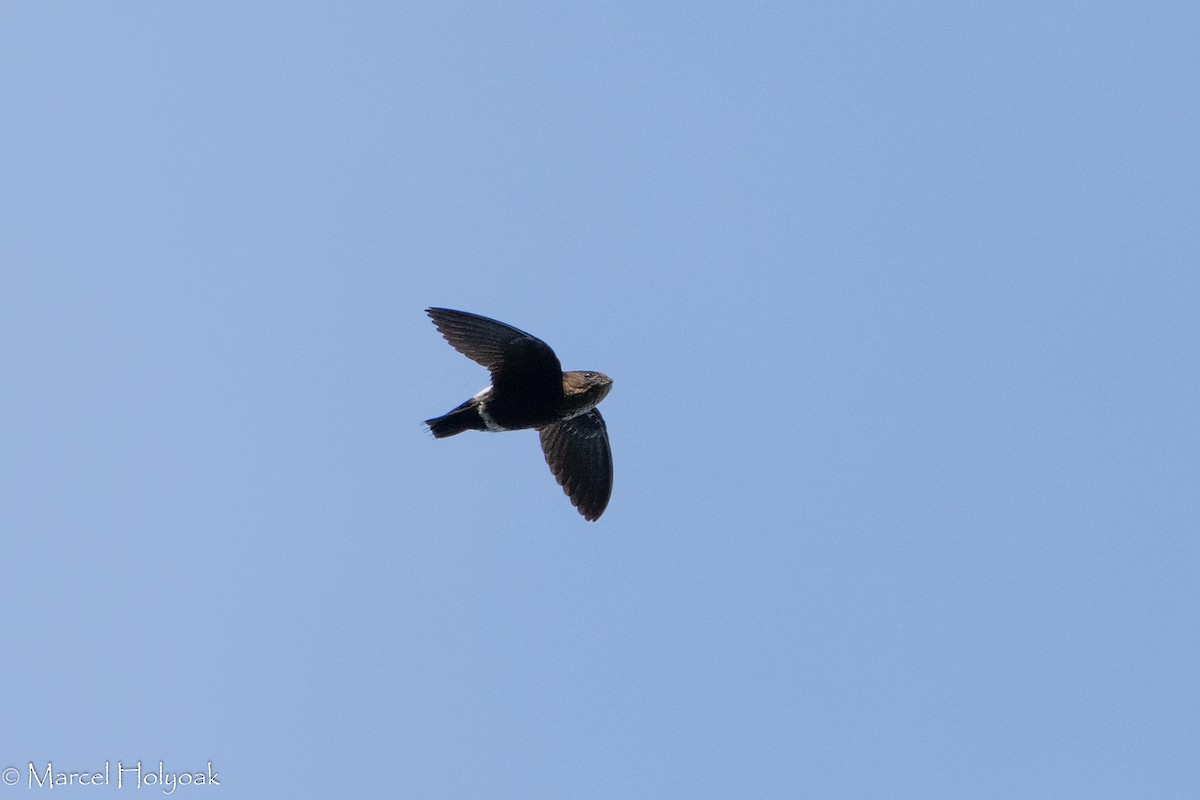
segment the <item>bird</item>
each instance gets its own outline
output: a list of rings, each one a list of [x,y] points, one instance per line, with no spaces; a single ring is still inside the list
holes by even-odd
[[[613,462],[606,424],[596,407],[611,391],[613,379],[597,371],[563,371],[556,353],[543,340],[507,324],[477,314],[433,306],[425,310],[440,333],[455,350],[488,369],[492,383],[444,415],[424,421],[436,439],[447,438],[469,430],[499,432],[532,429],[539,431],[542,450],[551,472],[579,513],[588,521],[595,521],[604,513],[610,499],[613,480]]]

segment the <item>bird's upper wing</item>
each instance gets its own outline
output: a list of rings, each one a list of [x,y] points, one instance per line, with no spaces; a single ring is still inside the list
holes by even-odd
[[[541,346],[553,358],[553,351],[545,343],[533,336],[516,328],[492,319],[471,313],[441,308],[427,308],[426,312],[447,341],[459,352],[489,369],[493,369],[503,361],[515,345],[526,346],[531,342]]]
[[[586,413],[543,428],[540,433],[542,447],[549,467],[575,507],[589,522],[598,519],[604,511],[610,499],[613,479],[613,463],[605,422],[598,411],[594,409]]]
[[[505,396],[549,403],[562,396],[562,375],[560,362],[552,349],[542,340],[516,328],[492,319],[471,313],[441,308],[428,308],[426,312],[444,337],[456,350],[489,369],[496,394],[502,401]]]

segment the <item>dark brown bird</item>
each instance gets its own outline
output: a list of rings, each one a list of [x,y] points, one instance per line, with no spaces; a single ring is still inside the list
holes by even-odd
[[[444,337],[457,351],[489,369],[493,383],[448,413],[425,422],[437,439],[472,430],[497,432],[527,429],[538,429],[546,462],[575,507],[589,522],[599,518],[609,502],[613,477],[612,460],[605,422],[595,407],[607,396],[613,381],[602,373],[587,371],[563,372],[556,354],[545,342],[512,326],[479,315],[442,308],[428,308],[426,312]]]

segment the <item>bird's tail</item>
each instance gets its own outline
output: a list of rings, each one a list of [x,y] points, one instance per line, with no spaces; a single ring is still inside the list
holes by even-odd
[[[450,437],[468,430],[487,430],[486,426],[475,405],[472,401],[468,401],[452,411],[440,417],[424,421],[436,439]]]

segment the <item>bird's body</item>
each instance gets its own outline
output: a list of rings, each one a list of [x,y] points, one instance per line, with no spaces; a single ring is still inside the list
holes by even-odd
[[[605,423],[595,408],[611,390],[612,380],[601,373],[588,371],[563,372],[554,351],[540,339],[498,321],[470,313],[432,307],[426,311],[445,338],[456,350],[489,369],[493,383],[445,415],[425,421],[436,438],[445,438],[469,430],[498,432],[528,429],[538,429],[546,460],[561,486],[582,515],[590,521],[600,518],[608,502],[612,483],[612,461]]]

